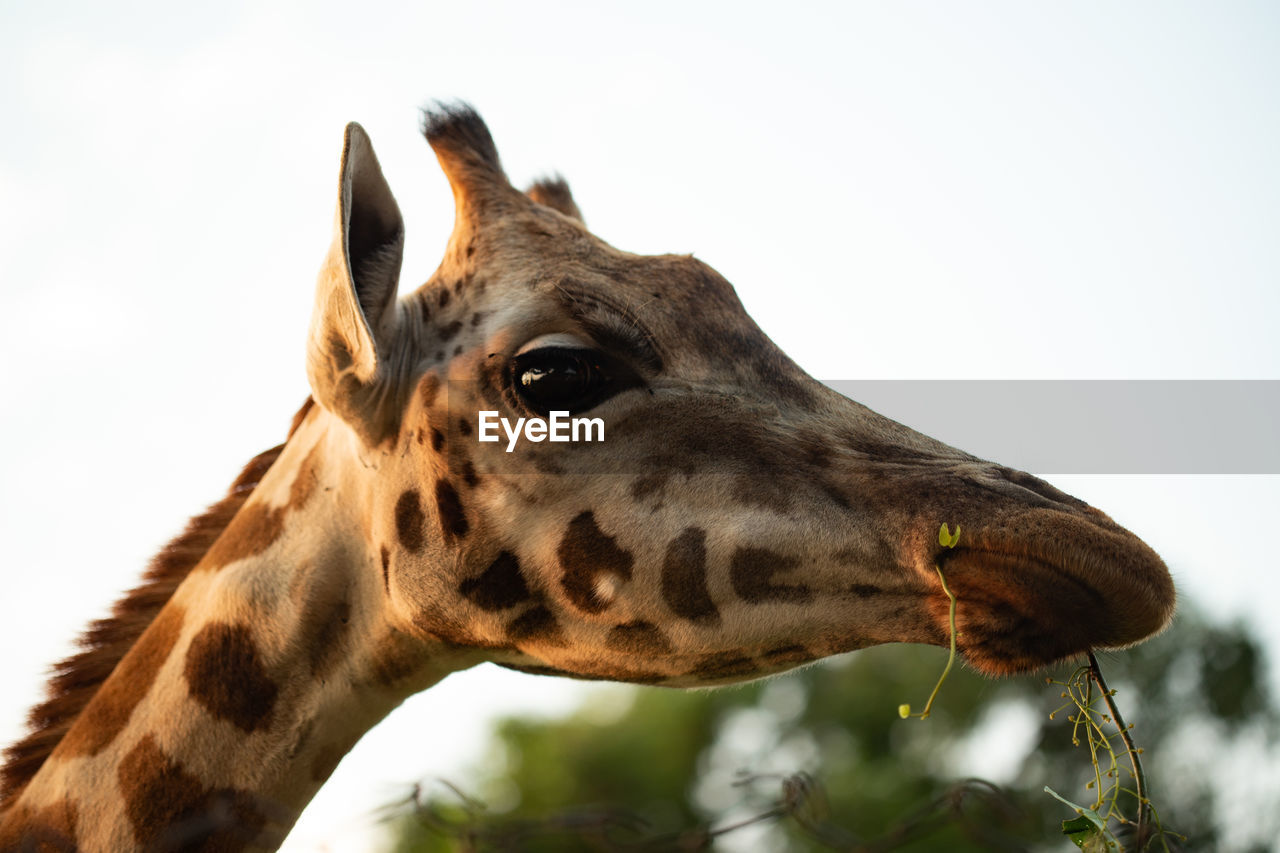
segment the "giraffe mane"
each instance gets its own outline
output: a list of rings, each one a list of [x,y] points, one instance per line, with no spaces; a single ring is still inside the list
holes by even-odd
[[[176,589],[216,541],[278,457],[286,444],[280,444],[255,456],[246,465],[223,498],[189,521],[182,533],[168,543],[151,559],[140,584],[123,595],[114,605],[109,616],[93,621],[77,640],[78,651],[52,666],[45,699],[28,713],[28,734],[4,750],[4,764],[0,771],[0,812],[8,808],[19,796],[115,668],[173,595]],[[287,436],[291,438],[315,403],[309,396],[294,418]]]

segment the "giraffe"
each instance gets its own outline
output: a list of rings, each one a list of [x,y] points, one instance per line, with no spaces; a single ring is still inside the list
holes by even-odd
[[[255,850],[278,847],[301,811],[357,740],[403,700],[452,673],[486,661],[527,672],[678,687],[719,685],[765,676],[835,654],[887,642],[950,643],[949,608],[935,565],[956,595],[960,652],[971,667],[991,676],[1033,670],[1096,648],[1133,645],[1165,627],[1176,602],[1171,575],[1153,550],[1106,515],[1030,475],[978,459],[885,418],[817,383],[785,356],[747,315],[728,282],[693,256],[640,256],[618,250],[589,233],[565,181],[545,178],[521,193],[506,178],[488,128],[470,106],[451,103],[425,112],[423,130],[452,188],[456,220],[439,269],[418,290],[398,296],[404,224],[367,136],[354,122],[345,131],[332,243],[321,268],[305,353],[311,396],[294,418],[286,442],[252,459],[226,495],[156,557],[139,585],[84,634],[82,652],[56,667],[48,699],[31,712],[32,733],[8,750],[0,806],[0,849]],[[599,418],[607,429],[601,442],[480,442],[482,412],[537,419],[558,411]],[[943,549],[936,534],[941,522],[963,527],[961,545]]]

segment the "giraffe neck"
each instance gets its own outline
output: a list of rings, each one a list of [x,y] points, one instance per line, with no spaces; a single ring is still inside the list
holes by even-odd
[[[219,839],[230,849],[275,848],[341,759],[367,731],[408,696],[475,662],[474,654],[413,638],[397,629],[384,582],[383,557],[366,529],[371,491],[367,486],[378,465],[350,451],[356,444],[340,422],[318,409],[288,444],[243,508],[131,649],[0,822],[0,841],[63,837],[88,850],[177,849],[197,839]]]

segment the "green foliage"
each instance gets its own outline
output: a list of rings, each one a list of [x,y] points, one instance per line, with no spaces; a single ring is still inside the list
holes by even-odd
[[[885,646],[866,650],[777,678],[736,688],[694,692],[609,686],[567,720],[505,720],[482,771],[451,781],[477,799],[471,802],[440,783],[427,784],[419,806],[399,819],[396,851],[508,850],[541,851],[693,849],[795,851],[853,850],[964,851],[1073,849],[1062,828],[1086,829],[1073,812],[1042,792],[1047,784],[1069,801],[1091,802],[1099,791],[1088,749],[1072,746],[1072,723],[1048,715],[1062,704],[1061,687],[1046,687],[1043,677],[988,680],[961,668],[952,673],[926,724],[904,723],[893,713],[892,698],[927,688],[944,652],[929,647]],[[1223,776],[1249,774],[1250,766],[1219,766],[1185,754],[1187,743],[1230,745],[1232,737],[1253,733],[1257,762],[1277,754],[1277,713],[1264,685],[1262,651],[1241,627],[1210,626],[1185,612],[1167,634],[1135,649],[1107,656],[1103,664],[1145,753],[1147,784],[1165,827],[1187,836],[1189,850],[1264,850],[1280,833],[1274,804],[1231,801],[1230,811],[1252,815],[1248,825],[1226,824],[1216,790]],[[975,760],[997,751],[1013,752],[1021,767],[1003,774],[1001,788],[960,779]],[[1075,667],[1066,667],[1055,678],[1063,684]],[[1114,836],[1132,851],[1123,827]]]
[[[1171,853],[1170,834],[1166,832],[1150,799],[1141,757],[1142,749],[1136,746],[1115,700],[1116,691],[1109,689],[1094,654],[1089,653],[1087,666],[1080,667],[1065,681],[1046,679],[1047,683],[1064,687],[1061,697],[1069,701],[1058,711],[1075,706],[1067,718],[1072,724],[1072,743],[1079,748],[1082,734],[1087,744],[1094,776],[1085,786],[1095,794],[1091,806],[1084,806],[1065,798],[1047,785],[1044,790],[1080,816],[1063,822],[1063,832],[1081,849],[1124,850],[1125,846],[1117,836],[1112,823],[1133,829],[1134,847],[1140,850],[1158,849]],[[1128,768],[1123,767],[1122,753],[1127,760]],[[1095,684],[1100,695],[1094,696]]]

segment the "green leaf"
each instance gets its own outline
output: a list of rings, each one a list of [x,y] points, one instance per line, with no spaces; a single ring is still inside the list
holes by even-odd
[[[1105,849],[1109,849],[1116,839],[1108,830],[1106,820],[1096,810],[1084,807],[1067,799],[1046,785],[1043,790],[1048,794],[1074,810],[1079,816],[1063,823],[1063,830],[1077,846],[1083,848],[1088,844],[1093,848],[1094,843],[1101,841]],[[1079,829],[1075,827],[1088,827],[1088,829]],[[1072,829],[1068,830],[1069,825]]]
[[[953,548],[958,543],[960,535],[960,526],[957,525],[954,535],[950,531],[948,525],[944,522],[940,527],[938,537],[938,541],[941,546],[948,548]]]
[[[1083,815],[1062,822],[1062,832],[1078,847],[1083,849],[1093,840],[1103,837],[1089,817]]]

